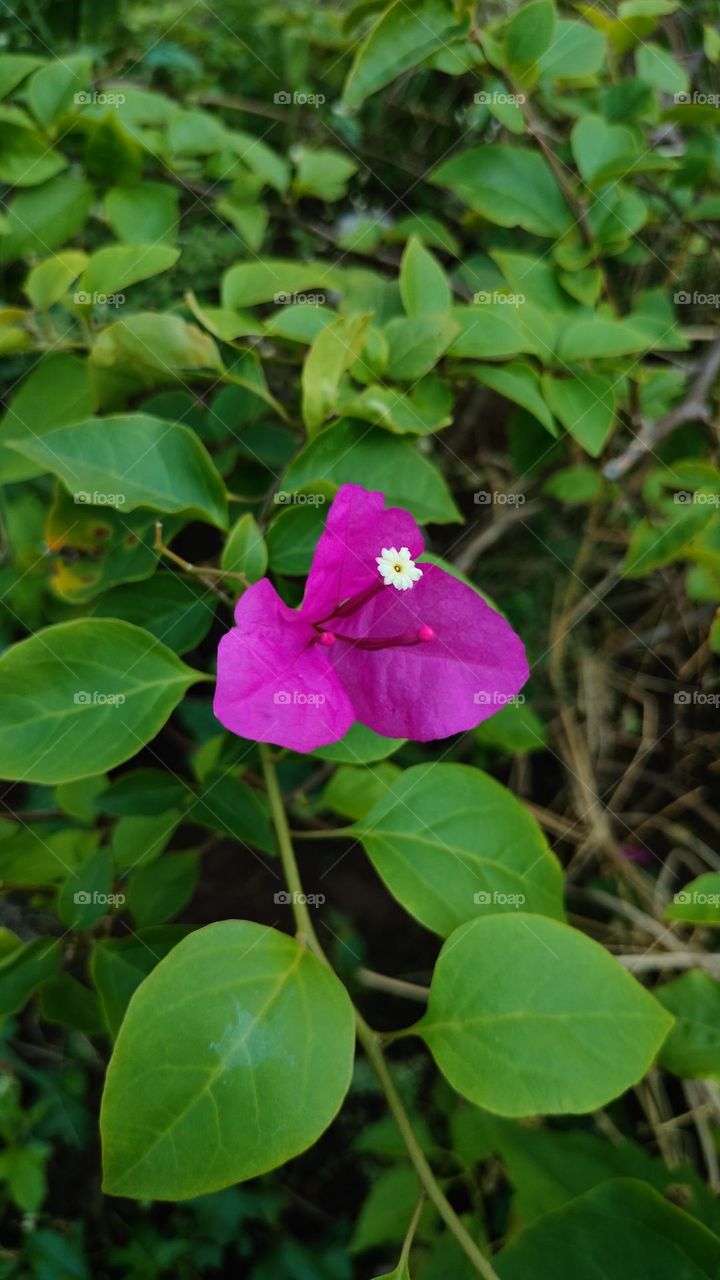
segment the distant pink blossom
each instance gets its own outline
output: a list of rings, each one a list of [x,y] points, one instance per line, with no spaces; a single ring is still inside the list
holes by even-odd
[[[471,729],[505,705],[523,687],[529,673],[522,643],[509,624],[472,589],[436,565],[416,563],[425,546],[414,517],[400,508],[385,509],[383,494],[346,483],[336,494],[314,556],[300,610],[285,605],[267,578],[248,588],[235,609],[235,626],[220,640],[214,712],[224,726],[240,736],[307,752],[340,739],[356,720],[383,735],[427,742]]]

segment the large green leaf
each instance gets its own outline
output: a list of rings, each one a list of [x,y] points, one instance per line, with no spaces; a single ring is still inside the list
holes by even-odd
[[[549,48],[553,39],[555,28],[555,10],[553,0],[531,0],[531,3],[523,5],[514,13],[507,26],[505,33],[505,47],[510,62],[521,66],[533,63]]]
[[[651,1277],[655,1280],[716,1280],[720,1270],[720,1241],[717,1236],[641,1182],[631,1179],[617,1179],[602,1184],[572,1201],[563,1208],[538,1220],[493,1260],[501,1280],[529,1280],[530,1276],[549,1280],[568,1280],[568,1276],[591,1276],[596,1280],[637,1280],[641,1277]],[[587,1261],[592,1258],[591,1272]]]
[[[436,185],[448,187],[475,210],[492,222],[507,227],[519,226],[538,235],[554,238],[563,234],[571,224],[570,211],[550,170],[542,156],[527,148],[492,144],[457,153],[433,171],[429,180]]]
[[[368,97],[403,73],[446,47],[451,42],[466,34],[469,28],[469,19],[460,19],[448,0],[421,0],[409,6],[404,0],[394,0],[379,18],[373,21],[368,34],[358,48],[352,68],[344,89],[343,100],[348,107],[357,107]]]
[[[44,256],[73,237],[84,223],[92,204],[94,193],[89,184],[66,174],[61,174],[36,188],[19,191],[7,209],[8,233],[0,237],[0,264],[12,263],[21,256],[33,252]]]
[[[342,420],[329,431],[323,432],[295,457],[283,477],[283,489],[296,490],[322,480],[339,486],[345,483],[361,484],[370,489],[382,489],[390,505],[405,507],[421,522],[449,523],[461,520],[461,516],[439,471],[409,443],[379,428],[368,428],[366,424]]]
[[[510,792],[490,776],[468,766],[442,763],[416,766],[405,771],[389,792],[353,829],[390,892],[419,921],[445,938],[457,927],[477,916],[522,910],[563,918],[561,869],[534,818]]]
[[[354,1050],[354,1020],[348,994],[330,970],[293,939],[255,923],[228,920],[195,932],[181,942],[140,987],[128,1008],[108,1071],[101,1115],[104,1155],[104,1184],[107,1194],[174,1200],[196,1196],[256,1176],[285,1162],[314,1143],[336,1115],[349,1086]]]
[[[209,455],[195,433],[183,425],[140,414],[129,414],[92,419],[59,429],[41,438],[27,438],[13,443],[11,447],[58,476],[79,503],[114,506],[125,512],[141,506],[164,512],[185,512],[225,528],[227,517],[227,505],[223,483]]]
[[[54,784],[103,772],[129,758],[156,735],[189,686],[202,677],[146,631],[125,622],[99,619],[82,619],[51,626],[9,648],[0,656],[0,692],[5,710],[0,728],[0,777]]]
[[[601,946],[567,925],[543,916],[514,913],[479,918],[457,929],[444,945],[434,971],[427,1013],[415,1029],[427,1042],[441,1071],[458,1092],[489,1111],[508,1116],[579,1113],[598,1109],[636,1083],[649,1068],[672,1023],[663,1007]]]

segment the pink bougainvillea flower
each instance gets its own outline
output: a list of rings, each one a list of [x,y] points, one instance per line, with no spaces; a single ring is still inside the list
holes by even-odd
[[[356,720],[385,736],[425,741],[442,738],[474,727],[512,699],[529,677],[523,645],[508,623],[471,588],[434,564],[416,564],[425,544],[414,518],[403,509],[385,508],[383,494],[346,483],[336,494],[314,557],[300,610],[287,607],[267,578],[250,587],[236,604],[235,625],[220,641],[214,713],[223,725],[238,735],[306,752],[340,739]]]

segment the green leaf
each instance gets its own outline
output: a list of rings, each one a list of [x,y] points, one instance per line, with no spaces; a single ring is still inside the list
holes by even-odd
[[[59,918],[68,929],[79,930],[89,929],[116,904],[112,894],[113,866],[112,857],[108,849],[100,849],[80,867],[68,876],[59,892],[57,907]]]
[[[150,576],[157,566],[157,553],[154,549],[155,529],[152,514],[144,511],[123,516],[114,506],[93,506],[84,501],[99,496],[91,493],[72,496],[58,484],[54,502],[47,515],[45,538],[49,549],[54,555],[50,580],[55,593],[70,604],[83,603],[93,599],[100,593],[120,582],[134,582]]]
[[[292,576],[303,576],[308,573],[318,541],[323,530],[325,518],[321,505],[310,504],[299,506],[294,505],[283,508],[267,530],[267,550],[270,567],[274,573]]]
[[[689,77],[687,72],[666,49],[654,43],[643,42],[635,54],[636,71],[639,78],[654,87],[662,93],[674,96],[688,93]]]
[[[76,250],[68,250],[60,254],[54,255],[33,267],[23,287],[33,306],[39,310],[47,310],[63,297],[70,285],[82,271],[87,261],[87,254]]]
[[[369,764],[386,759],[403,745],[406,739],[394,739],[386,737],[357,722],[338,741],[319,748],[311,754],[321,759],[338,763]]]
[[[510,63],[522,66],[536,62],[550,46],[554,36],[556,16],[553,0],[534,0],[522,6],[514,13],[505,30],[505,47]]]
[[[43,256],[72,238],[85,222],[94,198],[93,190],[88,184],[73,177],[61,174],[37,188],[19,191],[6,210],[9,227],[8,233],[0,237],[0,264],[7,264],[33,252]]]
[[[714,1234],[643,1183],[630,1179],[616,1179],[602,1184],[571,1201],[565,1207],[540,1219],[523,1233],[493,1260],[501,1280],[526,1280],[532,1276],[542,1276],[542,1280],[567,1280],[567,1276],[587,1272],[587,1258],[592,1257],[593,1280],[636,1280],[643,1275],[663,1280],[715,1280],[720,1266],[720,1242]]]
[[[282,338],[288,341],[310,344],[326,326],[333,322],[335,314],[328,308],[310,303],[300,303],[295,305],[285,305],[278,307],[277,312],[266,320],[265,331],[268,335]]]
[[[389,762],[380,762],[373,767],[342,765],[336,769],[322,795],[322,805],[347,818],[354,819],[364,818],[370,810],[384,798],[401,775],[401,770],[395,765]]]
[[[0,181],[10,186],[23,187],[36,187],[56,175],[67,167],[67,161],[62,155],[48,147],[45,139],[29,127],[0,119]]]
[[[277,854],[277,845],[266,796],[239,778],[222,775],[208,780],[189,810],[192,820],[250,847],[257,848],[271,855]]]
[[[92,413],[96,406],[90,389],[86,362],[74,355],[66,353],[51,353],[38,360],[19,387],[0,421],[0,479],[5,483],[29,479],[42,474],[45,468],[4,446],[16,442],[38,438],[62,425],[80,420]]]
[[[115,864],[118,869],[127,872],[142,864],[150,864],[159,856],[168,845],[184,815],[184,806],[157,811],[150,815],[129,814],[121,817],[114,829],[112,839],[112,851]]]
[[[532,366],[522,362],[511,362],[500,366],[484,365],[472,365],[468,371],[482,383],[526,409],[539,421],[551,435],[557,436],[558,432],[555,422],[542,394],[540,378]]]
[[[435,315],[448,311],[452,303],[452,293],[444,272],[434,257],[423,245],[418,236],[411,236],[404,251],[401,262],[399,284],[403,305],[407,316]]]
[[[26,825],[13,831],[13,824],[4,822],[0,831],[0,881],[5,886],[39,885],[46,886],[55,885],[82,865],[96,850],[100,838],[100,832],[68,828],[53,833]]]
[[[129,881],[127,897],[128,907],[137,927],[145,925],[163,923],[173,917],[188,903],[194,892],[199,877],[200,863],[199,856],[195,852],[171,853],[150,864],[133,871]]]
[[[204,638],[213,623],[217,599],[208,588],[179,574],[157,572],[152,579],[129,586],[123,585],[106,592],[95,604],[91,612],[94,617],[117,618],[143,627],[176,653],[181,655],[195,648]]]
[[[250,584],[255,583],[266,574],[268,562],[268,551],[260,529],[251,513],[246,513],[238,519],[229,534],[221,555],[221,567],[229,572],[242,573]]]
[[[514,754],[523,754],[544,749],[547,744],[547,733],[543,722],[534,710],[525,702],[508,703],[478,726],[474,731],[475,740],[482,744],[503,752]]]
[[[665,919],[681,921],[696,925],[708,925],[720,927],[720,873],[704,873],[686,885],[684,889],[674,894],[673,900],[664,910]],[[687,695],[684,699],[680,696],[678,701],[689,701],[691,696]]]
[[[132,372],[141,374],[140,386],[152,386],[174,380],[177,370],[210,370],[222,372],[223,366],[219,351],[212,338],[194,325],[186,323],[180,316],[139,313],[110,325],[99,334],[92,351],[93,370],[113,369],[116,365],[129,367]],[[238,375],[234,373],[227,378],[235,381]],[[157,371],[149,375],[148,370]]]
[[[390,379],[415,383],[429,372],[447,350],[458,332],[458,326],[449,313],[408,317],[394,317],[383,329],[389,346],[388,375]]]
[[[123,513],[141,506],[164,512],[183,512],[224,528],[227,521],[227,505],[224,486],[209,455],[195,433],[187,427],[142,414],[127,414],[93,419],[57,429],[42,438],[14,442],[11,447],[60,478],[79,504],[107,505],[122,508]]]
[[[186,783],[168,772],[150,768],[138,768],[126,772],[112,782],[108,790],[103,793],[101,805],[104,812],[116,815],[156,815],[183,804],[187,794]]]
[[[541,76],[550,80],[569,81],[595,75],[602,67],[605,60],[606,42],[602,33],[574,17],[566,19],[561,18],[557,21],[552,45],[539,58],[539,68]]]
[[[117,1036],[130,999],[140,984],[164,956],[168,954],[187,933],[187,926],[165,925],[143,930],[129,937],[105,939],[95,942],[90,963],[90,974],[98,993],[106,1027],[112,1038]]]
[[[353,828],[387,888],[406,910],[428,928],[445,937],[464,922],[496,912],[537,912],[563,918],[561,870],[536,822],[511,793],[486,774],[464,765],[441,764],[419,765],[405,771],[386,797]]]
[[[612,320],[599,317],[585,319],[581,318],[572,321],[562,332],[558,346],[558,355],[561,361],[570,363],[598,358],[614,358],[646,350],[654,345],[652,338],[638,329],[628,320]]]
[[[104,1029],[99,1000],[95,992],[87,988],[66,972],[44,983],[40,990],[40,1010],[42,1018],[47,1021],[78,1030],[87,1035],[102,1034]]]
[[[0,728],[0,777],[53,784],[101,773],[136,754],[139,748],[155,736],[190,685],[201,677],[148,633],[125,622],[97,619],[81,619],[51,626],[12,646],[0,656],[0,692],[5,700],[6,715]]]
[[[310,290],[327,291],[341,287],[342,276],[339,269],[325,262],[308,263],[300,261],[277,259],[266,259],[240,263],[228,270],[223,277],[221,289],[221,303],[224,308],[239,310],[244,307],[274,300],[285,303],[291,300],[292,295]]]
[[[446,47],[452,41],[466,35],[469,29],[469,18],[459,19],[451,4],[443,0],[419,0],[410,7],[401,0],[394,0],[378,20],[373,22],[369,32],[358,48],[343,93],[343,102],[348,107],[354,108],[400,75]]]
[[[354,362],[363,348],[370,319],[370,315],[356,315],[348,318],[340,317],[322,329],[313,341],[304,363],[301,377],[302,397],[302,414],[309,436],[315,435],[328,417],[335,411],[339,386],[342,375]]]
[[[59,940],[55,938],[37,938],[14,949],[0,959],[0,1019],[21,1010],[38,987],[57,972],[61,951]]]
[[[314,1143],[333,1120],[349,1087],[354,1047],[354,1023],[351,1003],[333,972],[291,938],[251,922],[226,921],[195,932],[181,942],[140,987],[123,1022],[107,1074],[101,1114],[105,1193],[155,1199],[182,1200],[242,1181],[282,1164]]]
[[[347,398],[341,396],[339,407],[342,413],[352,418],[358,418],[383,427],[393,433],[425,435],[449,425],[452,420],[452,394],[441,378],[429,374],[404,394],[382,385],[369,385],[360,392],[350,393]]]
[[[112,109],[103,120],[99,121],[88,138],[85,155],[85,168],[90,177],[103,182],[111,182],[131,186],[139,182],[143,168],[143,149],[132,135],[123,126]]]
[[[292,189],[297,196],[309,195],[328,202],[335,202],[345,196],[347,180],[359,169],[357,163],[344,152],[332,147],[324,147],[313,149],[302,146],[292,153],[296,167],[296,172]]]
[[[460,927],[445,943],[434,970],[427,1013],[415,1029],[426,1041],[441,1071],[460,1094],[489,1111],[505,1116],[581,1113],[597,1109],[636,1084],[649,1068],[672,1023],[666,1012],[602,946],[570,927],[544,916],[511,913],[480,918]]]
[[[176,239],[179,222],[178,206],[179,202],[179,191],[168,183],[144,182],[134,187],[112,187],[105,196],[104,207],[105,215],[117,237],[129,245],[171,243]]]
[[[34,70],[43,63],[43,59],[34,55],[19,53],[2,53],[0,57],[0,100],[10,94],[14,88]]]
[[[381,488],[385,493],[389,504],[406,508],[422,523],[448,523],[462,520],[443,478],[433,465],[410,444],[378,428],[369,428],[365,424],[342,420],[333,426],[331,431],[323,432],[297,455],[283,476],[283,489],[295,492],[305,485],[312,486],[319,476],[337,486],[347,483],[358,483],[370,489]]]
[[[713,506],[698,505],[689,508],[683,504],[678,504],[671,516],[664,524],[658,525],[648,520],[642,520],[633,528],[629,547],[622,568],[623,574],[629,577],[641,577],[665,565],[684,558],[694,539],[714,520],[715,510]]]
[[[543,484],[543,491],[569,505],[589,503],[601,494],[603,489],[602,475],[588,466],[575,466],[558,470]]]
[[[720,983],[698,968],[688,972],[658,988],[656,994],[659,1001],[675,1017],[675,1023],[661,1049],[659,1061],[663,1068],[684,1079],[720,1079]]]
[[[614,376],[582,372],[569,378],[543,374],[541,381],[543,395],[552,411],[566,429],[592,457],[600,457],[615,424],[615,407],[614,386],[617,380]]]
[[[574,159],[582,176],[589,184],[597,184],[612,177],[623,174],[631,168],[638,153],[638,145],[635,133],[629,128],[616,124],[609,124],[599,116],[590,114],[582,117],[572,129],[571,142]]]
[[[474,210],[492,222],[505,227],[517,226],[541,236],[555,238],[562,235],[571,225],[571,214],[549,168],[541,155],[526,148],[493,144],[457,153],[434,170],[429,179],[434,185],[448,187]]]
[[[96,250],[90,257],[80,281],[80,294],[86,294],[75,299],[81,303],[91,304],[110,295],[114,295],[133,284],[167,270],[176,263],[180,255],[179,250],[164,244],[148,244],[112,245]]]
[[[86,54],[66,55],[61,59],[53,60],[35,72],[28,86],[28,100],[34,115],[44,129],[48,129],[71,104],[75,95],[86,90],[90,80],[92,61]]]

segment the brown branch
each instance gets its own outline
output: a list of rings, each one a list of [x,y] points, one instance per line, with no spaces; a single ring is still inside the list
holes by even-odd
[[[711,407],[708,401],[709,394],[720,371],[720,338],[712,343],[705,355],[695,378],[684,400],[660,418],[653,422],[644,422],[630,446],[605,466],[603,472],[606,478],[613,481],[626,474],[646,452],[651,451],[677,427],[691,421],[711,422]]]

